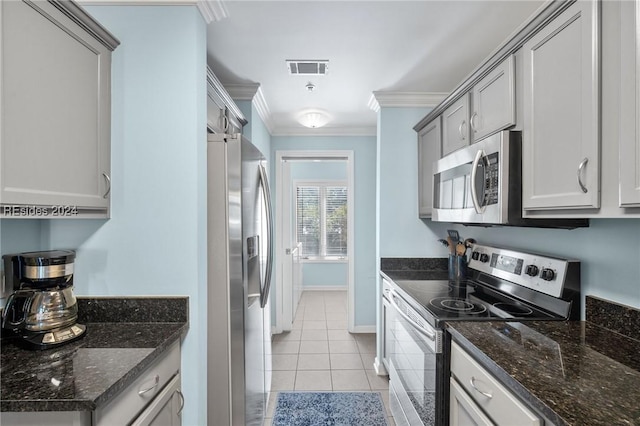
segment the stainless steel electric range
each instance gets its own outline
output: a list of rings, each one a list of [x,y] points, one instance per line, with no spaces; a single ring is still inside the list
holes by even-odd
[[[507,321],[511,322],[580,319],[580,265],[578,261],[476,244],[471,249],[467,279],[458,281],[427,279],[431,274],[425,273],[425,278],[413,272],[408,280],[407,271],[383,271],[383,315],[384,345],[382,360],[390,375],[390,405],[397,425],[448,425],[448,386],[450,342],[445,340],[444,325],[450,321]]]

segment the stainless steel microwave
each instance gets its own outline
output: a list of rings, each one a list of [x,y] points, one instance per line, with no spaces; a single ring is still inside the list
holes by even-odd
[[[434,170],[433,187],[434,185],[432,221],[485,225],[503,225],[572,228],[588,226],[588,219],[530,219],[522,217],[522,140],[520,131],[501,131],[469,146],[451,153],[436,162]]]

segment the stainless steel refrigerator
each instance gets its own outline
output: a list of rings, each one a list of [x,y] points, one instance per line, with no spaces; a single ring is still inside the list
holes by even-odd
[[[207,154],[208,276],[207,299],[207,407],[208,425],[261,425],[265,416],[271,381],[271,351],[269,294],[273,253],[271,207],[265,159],[261,152],[238,132],[232,135],[212,134],[208,135]]]

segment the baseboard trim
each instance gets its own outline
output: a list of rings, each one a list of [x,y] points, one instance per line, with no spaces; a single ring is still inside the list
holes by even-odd
[[[370,326],[354,326],[352,331],[350,332],[353,333],[376,333],[376,328],[375,324]]]
[[[388,375],[388,373],[384,365],[377,356],[376,356],[374,360],[374,369],[377,375],[382,376]]]
[[[303,286],[303,292],[306,291],[347,291],[348,287],[346,285],[342,286]]]

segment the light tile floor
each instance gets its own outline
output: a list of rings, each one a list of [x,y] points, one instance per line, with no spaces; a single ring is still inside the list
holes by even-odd
[[[389,409],[388,386],[388,377],[377,375],[373,367],[376,349],[376,337],[374,333],[360,334],[352,334],[347,331],[347,291],[309,291],[303,292],[293,326],[292,331],[274,336],[272,344],[272,390],[267,412],[266,426],[271,424],[278,391],[381,391],[390,426],[395,425]]]

